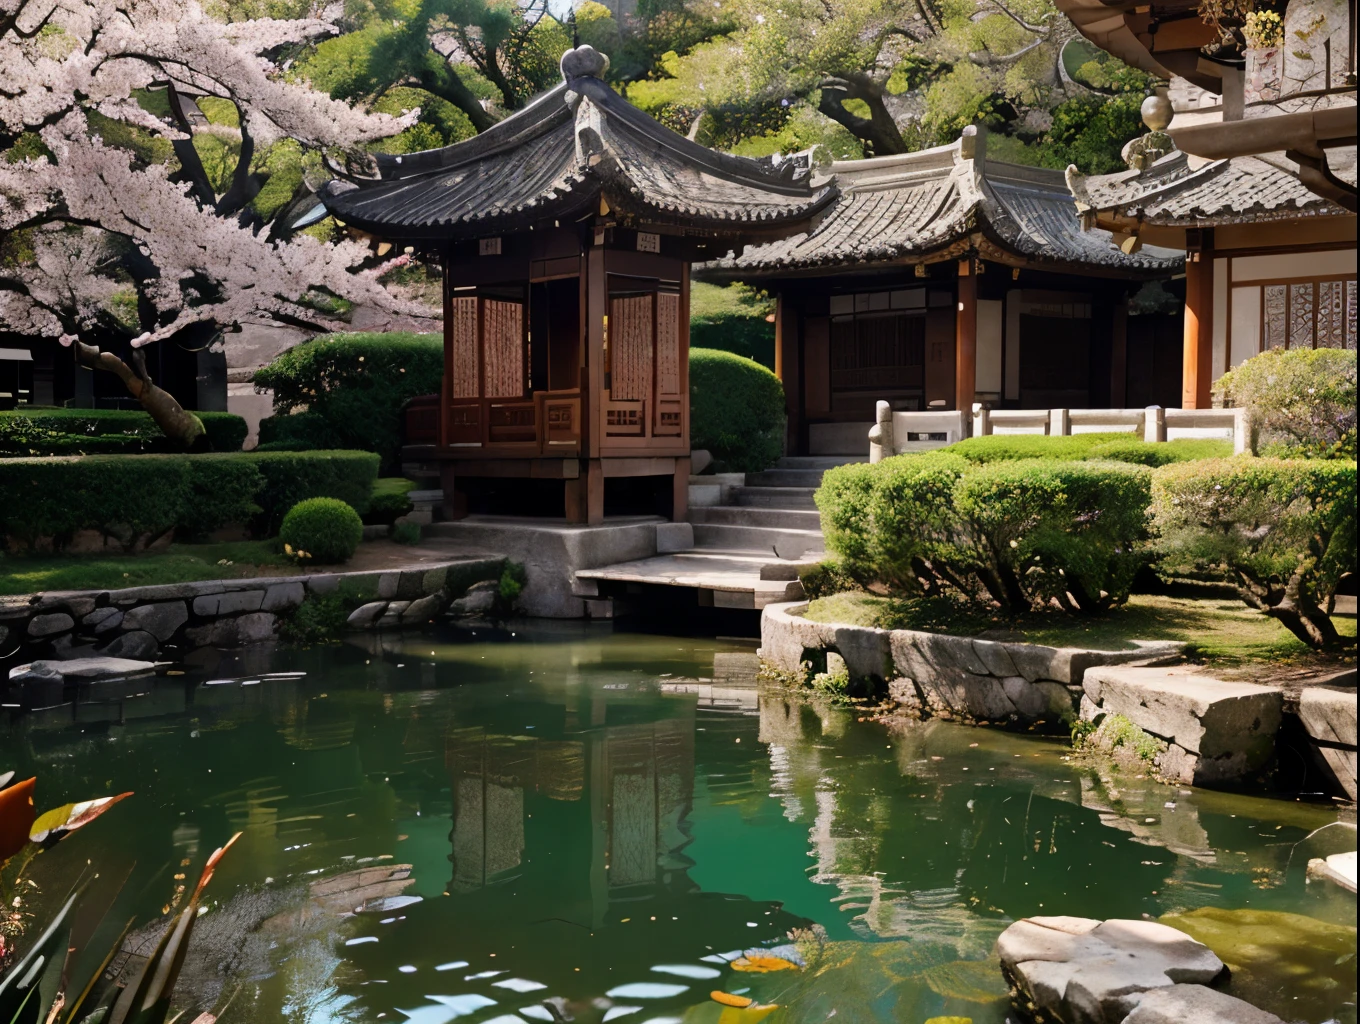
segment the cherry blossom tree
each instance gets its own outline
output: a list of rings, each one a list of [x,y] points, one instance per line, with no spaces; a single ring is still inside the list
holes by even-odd
[[[190,446],[202,432],[202,424],[150,378],[144,346],[171,339],[204,341],[242,321],[263,319],[321,329],[334,328],[337,304],[362,303],[408,320],[430,312],[385,288],[379,278],[407,260],[380,260],[360,239],[331,242],[292,230],[293,215],[306,198],[284,204],[269,230],[251,203],[260,191],[258,148],[284,142],[330,159],[363,160],[363,146],[397,134],[414,122],[415,112],[394,116],[363,111],[289,79],[281,64],[289,49],[333,33],[334,10],[294,20],[262,19],[223,23],[212,18],[193,0],[0,0],[0,328],[74,344],[81,364],[117,374],[168,436]],[[232,157],[215,184],[194,141],[204,135],[225,139]],[[234,125],[209,122],[202,109],[213,102],[233,115]]]

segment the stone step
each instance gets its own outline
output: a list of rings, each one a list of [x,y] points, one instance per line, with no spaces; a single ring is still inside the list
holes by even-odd
[[[745,526],[695,524],[694,529],[695,549],[758,552],[783,558],[800,558],[810,552],[821,552],[824,548],[824,540],[820,530],[791,529]]]
[[[815,510],[816,506],[813,497],[815,487],[787,487],[746,486],[731,489],[729,503],[738,506],[793,509],[798,510]]]
[[[836,455],[832,456],[787,456],[780,459],[773,468],[796,470],[824,470],[847,464],[869,462],[867,453],[863,456]]]
[[[718,506],[691,509],[689,519],[692,524],[769,527],[820,531],[820,516],[817,511],[804,509],[768,508],[745,506]]]
[[[757,473],[747,474],[747,486],[782,487],[805,487],[816,488],[821,485],[824,469],[784,469],[774,468]]]

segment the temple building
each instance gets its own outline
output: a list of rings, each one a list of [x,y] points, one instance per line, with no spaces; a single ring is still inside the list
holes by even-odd
[[[1268,348],[1356,347],[1356,86],[1354,6],[1339,0],[1290,0],[1273,29],[1229,24],[1227,37],[1203,22],[1195,6],[1169,0],[1145,4],[1059,0],[1059,6],[1087,38],[1127,63],[1171,79],[1169,95],[1148,98],[1143,107],[1149,135],[1130,144],[1131,170],[1114,175],[1071,176],[1070,185],[1087,228],[1112,232],[1128,252],[1147,244],[1182,249],[1186,257],[1181,407],[1202,410],[1213,402],[1213,383],[1229,369]]]
[[[690,465],[688,356],[689,264],[808,230],[837,190],[803,161],[761,161],[713,152],[672,132],[625,101],[601,80],[608,59],[584,45],[563,55],[564,83],[477,137],[439,150],[380,158],[378,179],[331,182],[320,196],[330,214],[353,230],[439,258],[444,268],[444,392],[431,410],[431,455],[439,462],[447,516],[533,504],[564,509],[569,523],[600,523],[607,508],[684,518]],[[553,497],[546,480],[561,488]]]
[[[987,160],[985,129],[970,127],[951,145],[903,155],[830,164],[840,194],[813,229],[705,266],[705,276],[760,285],[776,294],[776,368],[787,393],[790,453],[818,455],[861,453],[877,400],[888,400],[896,410],[962,410],[967,421],[976,402],[992,408],[1113,407],[1167,400],[1149,390],[1140,368],[1157,341],[1161,317],[1129,317],[1129,296],[1151,280],[1172,278],[1182,270],[1182,252],[1147,245],[1132,253],[1121,250],[1106,231],[1085,232],[1061,172]]]

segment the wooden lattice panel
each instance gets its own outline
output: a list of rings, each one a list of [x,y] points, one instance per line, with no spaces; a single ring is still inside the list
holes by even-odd
[[[607,401],[604,406],[606,435],[615,436],[642,436],[645,432],[645,403],[638,401],[623,402],[619,401]]]
[[[484,397],[491,398],[521,397],[524,392],[523,306],[518,303],[486,299],[484,305],[483,344],[485,375]]]
[[[612,300],[609,330],[611,379],[610,396],[617,401],[645,401],[649,396],[652,371],[652,295],[618,297]]]
[[[678,395],[680,391],[680,298],[678,294],[662,292],[657,295],[657,336],[656,349],[657,371],[657,391],[659,395]]]
[[[456,297],[451,300],[452,321],[450,330],[452,342],[451,364],[452,376],[452,397],[457,398],[475,398],[480,396],[480,384],[478,370],[478,326],[477,299],[473,297]]]

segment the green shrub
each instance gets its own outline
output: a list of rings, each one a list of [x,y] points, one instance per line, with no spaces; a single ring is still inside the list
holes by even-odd
[[[412,511],[413,506],[407,494],[415,486],[413,482],[402,478],[380,478],[376,482],[367,510],[362,517],[366,525],[392,525],[396,519]]]
[[[341,500],[323,497],[304,500],[290,509],[284,518],[279,536],[285,552],[302,563],[334,564],[347,561],[354,553],[362,539],[363,525],[358,513],[349,505]]]
[[[61,409],[37,408],[0,412],[0,456],[34,456],[80,454],[122,454],[171,452],[174,448],[147,413],[135,410]],[[227,412],[196,412],[203,425],[208,449],[220,452],[239,451],[248,433],[248,426],[242,417]]]
[[[879,582],[898,596],[958,595],[1017,613],[1054,600],[1072,611],[1097,612],[1126,600],[1136,572],[1146,559],[1143,549],[1151,473],[1144,467],[1114,462],[1063,462],[1041,459],[1011,459],[976,465],[956,454],[954,446],[934,452],[894,457],[875,465],[845,466],[828,473],[816,496],[828,549],[837,555],[845,572],[862,583]]]
[[[1269,349],[1223,375],[1215,384],[1215,394],[1225,405],[1245,407],[1248,412],[1253,453],[1283,457],[1332,458],[1354,461],[1357,457],[1357,355],[1355,350],[1325,349]]]
[[[246,452],[244,457],[255,460],[264,479],[262,487],[253,499],[262,509],[254,524],[255,533],[271,536],[277,532],[287,511],[300,501],[314,497],[329,497],[343,501],[361,513],[367,511],[380,461],[375,454],[361,451],[327,451],[285,452]]]
[[[399,522],[393,523],[390,530],[390,537],[394,542],[405,545],[413,545],[419,543],[422,538],[422,526],[418,523],[406,520]]]
[[[1280,622],[1309,646],[1320,647],[1342,643],[1327,613],[1342,575],[1356,572],[1356,463],[1337,460],[1286,460],[1244,457],[1173,465],[1158,469],[1153,476],[1152,522],[1164,568],[1176,574],[1218,568],[1234,578],[1244,602]]]
[[[858,582],[835,561],[826,560],[799,571],[799,578],[805,595],[809,600],[813,600],[859,589]]]
[[[690,347],[725,351],[751,359],[773,370],[774,364],[774,323],[767,318],[774,312],[774,304],[766,295],[740,284],[720,286],[704,282],[694,282],[691,287],[690,302]]]
[[[1233,442],[1212,438],[1184,438],[1166,442],[1150,443],[1131,437],[1125,440],[1109,441],[1093,446],[1083,458],[1089,459],[1124,462],[1153,468],[1178,462],[1228,457],[1233,454]]]
[[[189,537],[200,537],[227,524],[253,522],[257,532],[273,533],[289,507],[306,498],[326,496],[366,506],[376,476],[377,456],[367,452],[249,453],[187,455],[102,456],[0,459],[0,532],[8,541],[31,547],[49,537],[58,550],[79,530],[94,529],[130,548],[150,542],[174,529]]]
[[[968,438],[947,447],[949,452],[980,464],[1001,461],[1029,459],[1082,460],[1095,448],[1100,445],[1137,443],[1136,436],[1126,432],[1072,434],[1067,436],[1030,434],[992,435]]]
[[[289,349],[253,376],[257,386],[273,389],[275,415],[261,422],[261,442],[285,441],[315,448],[355,448],[379,453],[385,467],[395,467],[399,460],[402,435],[402,405],[413,396],[440,392],[443,369],[443,344],[440,334],[356,333],[321,336]],[[305,407],[306,413],[287,415]]]
[[[353,608],[353,602],[338,594],[319,596],[309,593],[302,603],[280,621],[279,632],[281,637],[288,642],[305,644],[326,642],[338,640],[344,633],[349,615]]]
[[[516,603],[527,582],[527,573],[523,564],[507,560],[504,564],[499,579],[495,607],[496,614],[505,615],[513,611]]]
[[[782,384],[772,372],[754,361],[726,352],[704,349],[691,349],[689,358],[691,405],[691,444],[694,449],[706,449],[712,454],[716,471],[755,472],[764,469],[779,459],[783,452],[785,409]]]

